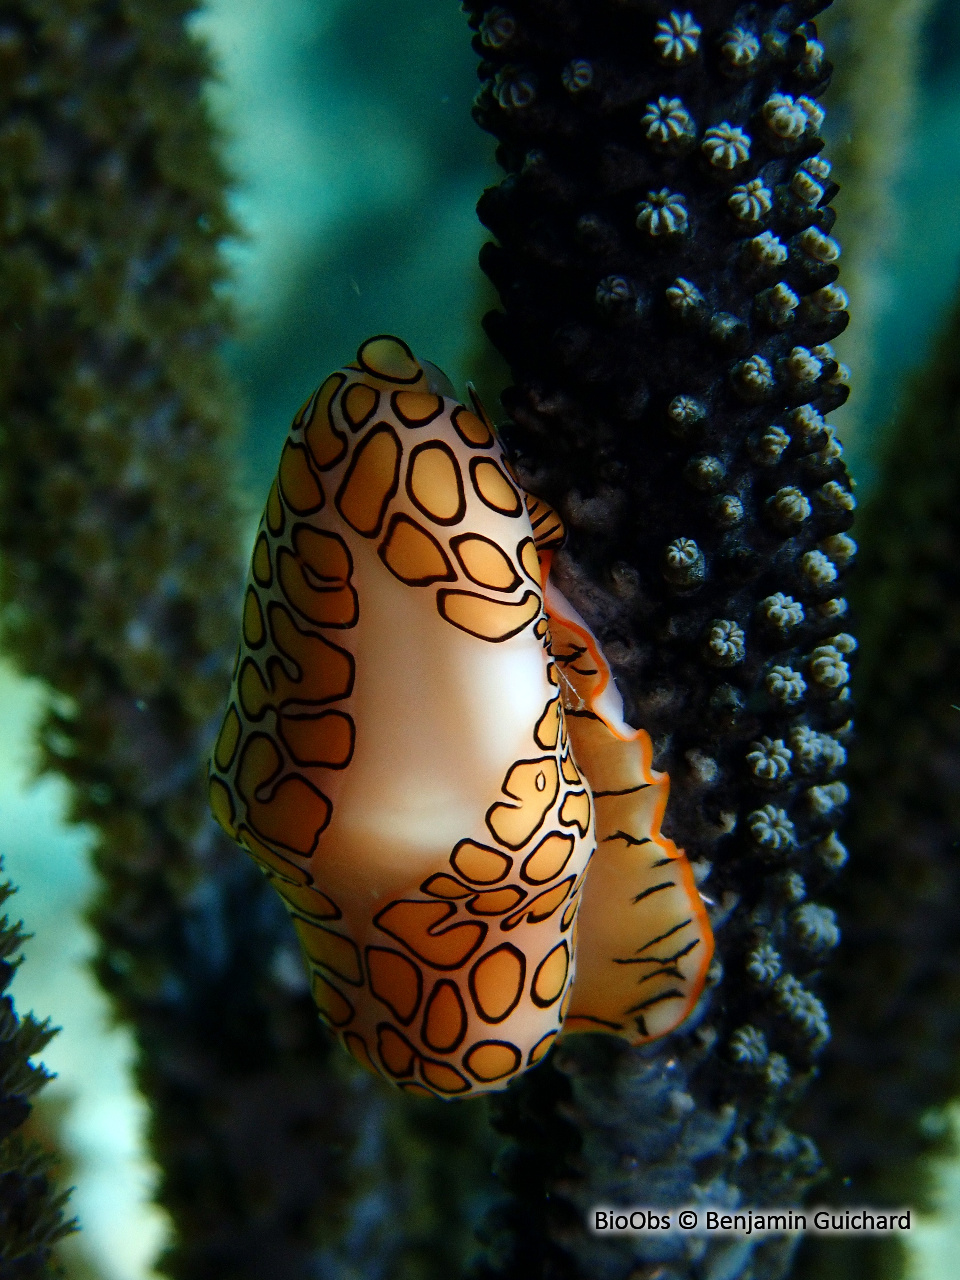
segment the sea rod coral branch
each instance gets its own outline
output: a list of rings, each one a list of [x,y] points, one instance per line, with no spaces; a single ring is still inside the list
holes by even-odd
[[[555,1274],[558,1249],[572,1273],[621,1279],[669,1263],[670,1279],[704,1274],[703,1245],[600,1239],[570,1225],[596,1203],[796,1202],[820,1165],[812,1142],[788,1128],[789,1110],[829,1035],[823,1005],[809,985],[837,939],[834,919],[813,899],[839,864],[833,832],[847,796],[837,776],[850,730],[849,660],[842,579],[856,547],[847,534],[855,502],[827,415],[847,397],[846,373],[829,344],[848,321],[839,287],[829,162],[822,154],[820,96],[830,74],[812,19],[820,0],[751,7],[715,0],[687,10],[651,3],[520,0],[509,7],[510,37],[496,49],[476,38],[481,84],[474,116],[496,138],[504,179],[483,194],[478,211],[495,238],[480,256],[503,304],[485,323],[512,372],[505,433],[525,485],[558,507],[572,532],[555,565],[561,584],[610,652],[629,714],[653,735],[657,765],[670,773],[669,834],[687,850],[713,908],[719,953],[710,979],[721,989],[673,1042],[645,1053],[570,1043],[544,1071],[562,1072],[567,1092],[555,1135],[580,1175],[507,1181],[519,1205],[548,1194],[555,1208],[542,1215],[542,1274]],[[790,1245],[750,1243],[723,1274],[771,1280],[789,1267]],[[503,1229],[495,1241],[491,1275],[529,1274],[532,1244]],[[590,87],[572,95],[560,72],[575,59],[590,63]],[[497,86],[507,65],[514,83],[536,85],[536,93],[505,105]],[[482,30],[485,8],[469,4],[470,23]],[[754,1050],[762,1034],[768,1053],[760,1070]]]

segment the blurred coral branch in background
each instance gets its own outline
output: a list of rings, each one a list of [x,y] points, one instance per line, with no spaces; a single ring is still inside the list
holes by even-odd
[[[960,574],[960,311],[955,311],[927,368],[916,376],[884,448],[880,482],[859,526],[864,549],[851,596],[861,623],[862,657],[856,678],[859,732],[851,758],[851,806],[846,831],[852,857],[837,900],[845,940],[824,988],[835,1031],[807,1117],[834,1173],[820,1194],[831,1203],[932,1206],[929,1155],[955,1149],[946,1107],[960,1094]],[[907,1273],[902,1240],[809,1241],[799,1277],[873,1280]]]
[[[834,173],[840,187],[836,203],[844,234],[844,281],[858,320],[837,342],[838,353],[854,370],[859,394],[837,413],[836,423],[853,458],[854,473],[869,457],[873,437],[866,415],[875,405],[868,393],[874,374],[874,351],[878,325],[896,287],[893,279],[892,258],[898,236],[910,231],[903,225],[910,215],[897,198],[919,98],[918,72],[922,56],[921,34],[936,0],[842,0],[823,15],[823,34],[837,68],[825,101],[831,113],[828,129]]]
[[[226,178],[203,98],[209,67],[203,48],[186,28],[192,5],[159,0],[123,6],[96,1],[6,5],[0,36],[4,113],[0,136],[2,210],[0,390],[4,639],[22,672],[43,678],[51,694],[41,737],[43,765],[71,782],[74,814],[98,833],[94,856],[102,886],[93,910],[99,978],[137,1037],[137,1079],[151,1107],[150,1148],[160,1167],[159,1201],[170,1213],[175,1234],[163,1270],[176,1277],[305,1277],[347,1266],[372,1277],[389,1271],[408,1239],[396,1230],[412,1191],[381,1171],[396,1140],[388,1097],[377,1084],[328,1059],[328,1041],[316,1019],[288,921],[260,876],[215,829],[207,812],[203,772],[212,726],[228,687],[239,599],[241,526],[237,495],[233,404],[219,352],[233,324],[222,294],[221,240],[232,228],[224,207]]]
[[[23,1132],[38,1093],[50,1078],[43,1067],[29,1061],[43,1050],[56,1032],[30,1015],[19,1017],[7,989],[21,958],[19,954],[25,938],[20,924],[12,924],[7,915],[0,916],[0,1275],[6,1280],[42,1280],[54,1274],[52,1253],[57,1241],[75,1229],[75,1223],[64,1219],[67,1194],[56,1190],[53,1184],[53,1160]],[[0,880],[0,908],[15,892],[10,884]]]

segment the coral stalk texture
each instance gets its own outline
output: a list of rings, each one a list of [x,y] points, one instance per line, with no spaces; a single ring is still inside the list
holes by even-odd
[[[790,1127],[790,1114],[829,1035],[825,1011],[811,984],[839,937],[833,911],[817,899],[847,855],[834,830],[848,795],[840,776],[850,730],[849,657],[856,645],[847,629],[842,577],[857,548],[847,534],[855,501],[827,414],[847,398],[846,375],[828,343],[846,326],[846,295],[838,286],[830,166],[822,154],[820,96],[831,70],[811,19],[823,0],[781,4],[703,3],[688,11],[663,4],[526,0],[504,7],[467,6],[481,64],[476,119],[497,137],[504,180],[481,198],[479,214],[496,238],[481,258],[504,307],[487,318],[488,332],[512,370],[505,431],[527,487],[559,508],[572,533],[557,567],[561,585],[599,636],[617,674],[629,717],[649,731],[672,788],[664,829],[689,853],[711,907],[718,948],[712,990],[681,1036],[638,1052],[592,1038],[564,1047],[506,1103],[498,1123],[524,1147],[505,1161],[504,1178],[512,1199],[489,1224],[487,1275],[609,1278],[778,1277],[791,1265],[789,1243],[597,1236],[585,1228],[593,1205],[796,1205],[821,1167],[814,1143]]]

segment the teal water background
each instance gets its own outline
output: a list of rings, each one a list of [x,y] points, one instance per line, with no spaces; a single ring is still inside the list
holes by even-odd
[[[484,291],[475,256],[485,236],[473,209],[481,189],[495,179],[492,142],[470,120],[476,66],[466,23],[454,0],[295,0],[272,6],[248,0],[213,0],[195,23],[214,50],[222,77],[211,95],[237,179],[234,209],[244,234],[228,247],[242,332],[227,354],[243,399],[244,423],[238,461],[252,512],[261,504],[292,412],[326,373],[351,357],[359,342],[373,332],[397,332],[462,386],[478,337]],[[46,1056],[59,1078],[51,1090],[68,1104],[64,1135],[76,1164],[74,1208],[84,1224],[86,1249],[103,1280],[142,1280],[164,1233],[163,1217],[148,1205],[151,1171],[142,1151],[143,1108],[128,1080],[128,1036],[110,1028],[105,1004],[83,966],[92,944],[79,916],[91,888],[86,833],[63,823],[63,788],[53,780],[31,783],[30,736],[40,691],[2,666],[0,677],[0,826],[7,872],[22,890],[14,905],[34,935],[14,988],[19,1005],[64,1027]],[[855,473],[868,481],[882,427],[909,371],[920,365],[960,279],[960,9],[943,0],[927,29],[916,113],[894,191],[895,233],[878,279],[880,306],[869,382],[854,380],[854,402],[843,418]],[[916,1280],[947,1280],[960,1247],[960,1172],[952,1165],[944,1172],[944,1213],[914,1237]]]

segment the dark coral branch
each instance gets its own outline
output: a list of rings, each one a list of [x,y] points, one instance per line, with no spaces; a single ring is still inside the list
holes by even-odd
[[[51,1077],[43,1067],[30,1061],[47,1046],[55,1033],[46,1022],[38,1023],[32,1015],[19,1016],[8,990],[19,962],[24,936],[21,925],[11,923],[6,915],[0,917],[0,1276],[5,1280],[43,1280],[58,1273],[53,1260],[55,1242],[76,1229],[74,1220],[65,1221],[64,1212],[69,1193],[55,1190],[51,1157],[24,1136],[23,1127],[31,1114],[33,1099]],[[0,882],[0,908],[13,895],[13,888],[8,882]]]
[[[864,658],[856,675],[860,731],[851,759],[852,802],[845,834],[852,856],[836,902],[845,934],[839,964],[826,983],[836,1034],[822,1065],[823,1081],[810,1102],[808,1120],[835,1173],[828,1192],[837,1202],[924,1206],[930,1199],[930,1155],[948,1146],[949,1125],[943,1109],[960,1093],[960,858],[960,519],[960,312],[956,310],[930,363],[909,388],[886,449],[881,478],[862,519],[863,554],[850,594],[862,629]],[[820,1242],[809,1248],[801,1274],[872,1277],[902,1275],[905,1264],[899,1242]]]
[[[828,343],[846,325],[845,294],[838,287],[829,165],[822,156],[820,95],[830,72],[810,18],[824,3],[742,4],[714,0],[688,12],[662,4],[528,0],[505,7],[468,6],[481,60],[477,120],[497,137],[505,179],[481,199],[480,216],[497,238],[481,255],[504,308],[488,317],[488,332],[512,369],[506,433],[527,485],[560,508],[572,532],[559,568],[562,585],[600,636],[618,676],[630,716],[653,734],[657,766],[671,773],[668,832],[686,849],[713,904],[719,958],[710,979],[724,982],[682,1036],[652,1051],[634,1052],[573,1040],[555,1061],[570,1077],[573,1097],[563,1114],[581,1133],[580,1178],[511,1181],[523,1206],[562,1191],[581,1215],[597,1203],[796,1203],[820,1165],[812,1142],[788,1128],[787,1116],[828,1036],[825,1011],[809,985],[839,937],[833,913],[813,900],[846,856],[833,831],[848,794],[838,777],[849,732],[849,637],[840,581],[856,546],[846,534],[854,504],[838,443],[822,417],[846,398],[845,374]],[[581,1230],[546,1233],[586,1275],[700,1275],[703,1245],[593,1238]],[[748,1242],[724,1264],[723,1275],[783,1275],[789,1246]],[[506,1250],[499,1275],[535,1275]],[[545,1243],[541,1274],[555,1274]]]

